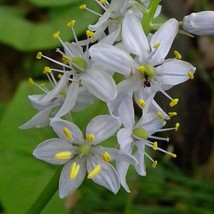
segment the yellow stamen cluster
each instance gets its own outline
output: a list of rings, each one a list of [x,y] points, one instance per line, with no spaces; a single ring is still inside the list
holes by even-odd
[[[73,154],[69,151],[62,151],[64,152],[60,152],[56,153],[54,157],[59,160],[63,160],[70,159],[72,155]]]
[[[102,159],[107,162],[110,162],[111,161],[111,157],[109,153],[108,152],[104,152],[102,156]]]
[[[87,142],[90,142],[91,143],[95,141],[95,135],[93,134],[88,134],[86,137]]]
[[[188,73],[189,79],[192,79],[190,80],[194,79],[194,75],[190,70]]]
[[[179,52],[175,50],[174,53],[174,54],[176,58],[177,59],[181,59],[182,57],[182,56]]]
[[[179,101],[179,99],[175,98],[177,99],[174,99],[169,103],[170,107],[174,107],[176,104],[177,106],[177,104]]]
[[[175,131],[179,131],[178,130],[180,126],[180,123],[176,123],[175,126]]]
[[[156,49],[157,49],[161,44],[159,41],[158,43],[157,43],[152,47]]]
[[[43,72],[44,74],[51,73],[51,68],[47,66],[45,67],[44,68]]]
[[[146,105],[146,102],[142,99],[140,99],[139,98],[138,103],[143,109]]]
[[[102,168],[100,164],[97,164],[93,170],[88,174],[87,178],[90,179],[94,178],[95,176],[99,174]]]
[[[80,169],[80,165],[75,162],[73,162],[70,169],[70,178],[71,180],[75,179],[78,174]]]
[[[162,113],[161,112],[157,112],[157,115],[159,119],[163,119],[164,118]]]
[[[70,21],[66,24],[68,28],[69,26],[70,28],[74,27],[75,23],[75,20],[72,20]]]
[[[66,137],[70,140],[72,139],[72,134],[68,128],[64,127],[63,130],[64,133]]]
[[[94,37],[95,35],[95,33],[89,30],[86,30],[86,35],[89,37]]]
[[[168,114],[171,118],[172,117],[177,115],[177,112],[168,112]]]
[[[57,31],[53,33],[53,38],[56,39],[59,37],[60,31]]]
[[[42,52],[38,52],[36,56],[37,59],[41,59],[42,55]]]
[[[87,5],[86,7],[86,4],[83,4],[79,6],[79,9],[82,10],[86,9]]]

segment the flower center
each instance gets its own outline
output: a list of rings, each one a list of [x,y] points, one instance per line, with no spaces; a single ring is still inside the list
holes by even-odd
[[[148,134],[146,130],[143,128],[139,128],[141,127],[133,129],[132,134],[138,138],[145,139],[149,138],[148,137]]]
[[[80,146],[79,144],[78,151],[79,155],[82,156],[88,156],[90,153],[90,145],[85,144],[81,144]]]

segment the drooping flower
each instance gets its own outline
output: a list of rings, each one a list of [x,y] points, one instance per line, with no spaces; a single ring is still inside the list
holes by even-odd
[[[131,156],[124,153],[116,149],[101,147],[99,144],[116,133],[120,126],[120,122],[116,119],[108,115],[101,115],[92,119],[89,123],[86,129],[86,136],[84,137],[81,131],[74,123],[57,118],[53,118],[51,122],[51,126],[59,138],[50,139],[38,145],[33,152],[34,156],[49,163],[54,164],[64,165],[60,176],[59,185],[59,194],[61,198],[66,197],[77,189],[81,184],[87,172],[88,172],[87,178],[92,180],[108,189],[114,193],[118,191],[120,186],[120,182],[116,171],[110,163],[111,160],[124,161],[129,163],[136,164],[136,160]]]

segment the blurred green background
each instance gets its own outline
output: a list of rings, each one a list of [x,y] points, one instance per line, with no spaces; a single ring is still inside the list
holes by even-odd
[[[132,191],[129,195],[122,189],[115,195],[92,182],[86,180],[75,193],[65,200],[59,199],[57,192],[41,213],[46,214],[58,213],[87,214],[134,214],[143,213],[147,214],[187,213],[210,214],[214,213],[214,96],[214,37],[198,37],[190,38],[181,34],[177,38],[172,49],[178,50],[182,55],[184,60],[189,61],[198,68],[194,79],[174,88],[169,92],[173,97],[179,97],[180,103],[173,110],[178,111],[178,116],[172,119],[170,123],[180,122],[181,127],[178,133],[169,132],[170,144],[160,145],[177,153],[177,158],[172,160],[162,154],[152,154],[159,162],[157,168],[153,169],[150,162],[146,161],[147,177],[140,177],[131,168],[127,179]],[[49,182],[58,167],[49,165],[35,159],[31,154],[36,145],[54,135],[49,128],[42,129],[18,130],[19,126],[32,117],[35,113],[27,100],[27,96],[38,91],[33,87],[28,85],[26,80],[30,77],[42,82],[45,78],[42,73],[44,67],[49,63],[44,60],[35,60],[37,51],[41,51],[46,55],[57,59],[55,49],[60,46],[59,42],[51,38],[54,31],[61,31],[60,37],[65,41],[72,41],[72,34],[65,24],[72,19],[76,20],[75,30],[78,36],[82,37],[88,24],[96,22],[97,17],[87,12],[79,10],[79,5],[86,3],[89,7],[99,11],[97,5],[91,0],[0,0],[0,158],[0,213],[11,214],[25,214]],[[163,14],[167,17],[174,17],[180,20],[190,12],[204,10],[214,10],[214,3],[210,0],[179,0],[175,1],[162,0]],[[81,127],[100,107],[96,104],[84,112],[81,118],[78,118],[78,122]],[[166,111],[170,111],[161,96],[156,96],[160,104]]]

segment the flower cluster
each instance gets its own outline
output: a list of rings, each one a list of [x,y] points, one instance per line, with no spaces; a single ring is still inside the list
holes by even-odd
[[[79,6],[81,10],[87,10],[100,17],[96,24],[88,26],[85,40],[79,41],[75,33],[75,20],[71,20],[67,24],[74,36],[74,42],[64,42],[60,37],[60,32],[54,32],[53,37],[61,43],[63,50],[57,49],[63,61],[57,61],[44,55],[40,51],[37,55],[37,59],[44,58],[56,64],[57,68],[45,67],[43,72],[49,80],[51,89],[48,89],[45,85],[36,83],[30,78],[29,83],[40,88],[43,93],[29,96],[29,100],[34,108],[39,112],[19,128],[25,129],[36,127],[50,126],[56,134],[56,138],[48,139],[37,146],[33,152],[34,157],[52,164],[64,165],[59,179],[59,194],[61,198],[66,197],[77,189],[86,177],[116,193],[122,185],[126,191],[130,192],[126,179],[128,168],[132,165],[140,176],[146,176],[144,157],[149,158],[152,162],[152,167],[156,168],[157,162],[149,154],[147,148],[158,150],[175,158],[175,154],[158,147],[158,141],[169,141],[168,137],[164,138],[155,133],[172,130],[178,131],[179,123],[171,128],[163,128],[170,118],[178,114],[173,111],[165,112],[155,100],[156,93],[160,92],[169,99],[169,108],[173,108],[178,102],[178,98],[172,98],[166,91],[178,84],[194,78],[195,67],[190,63],[182,60],[181,54],[175,49],[173,56],[169,53],[176,35],[183,29],[189,33],[200,35],[209,35],[214,33],[213,20],[214,12],[210,11],[187,16],[180,22],[172,18],[159,25],[154,21],[161,13],[160,0],[110,0],[94,0],[105,12],[100,14],[84,5]],[[72,112],[79,112],[81,118],[81,112],[96,100],[101,100],[106,104],[107,114],[95,116],[88,124],[84,133],[72,120]],[[112,147],[106,143],[110,137],[115,137],[117,143]],[[141,114],[136,115],[134,105],[140,109]]]

